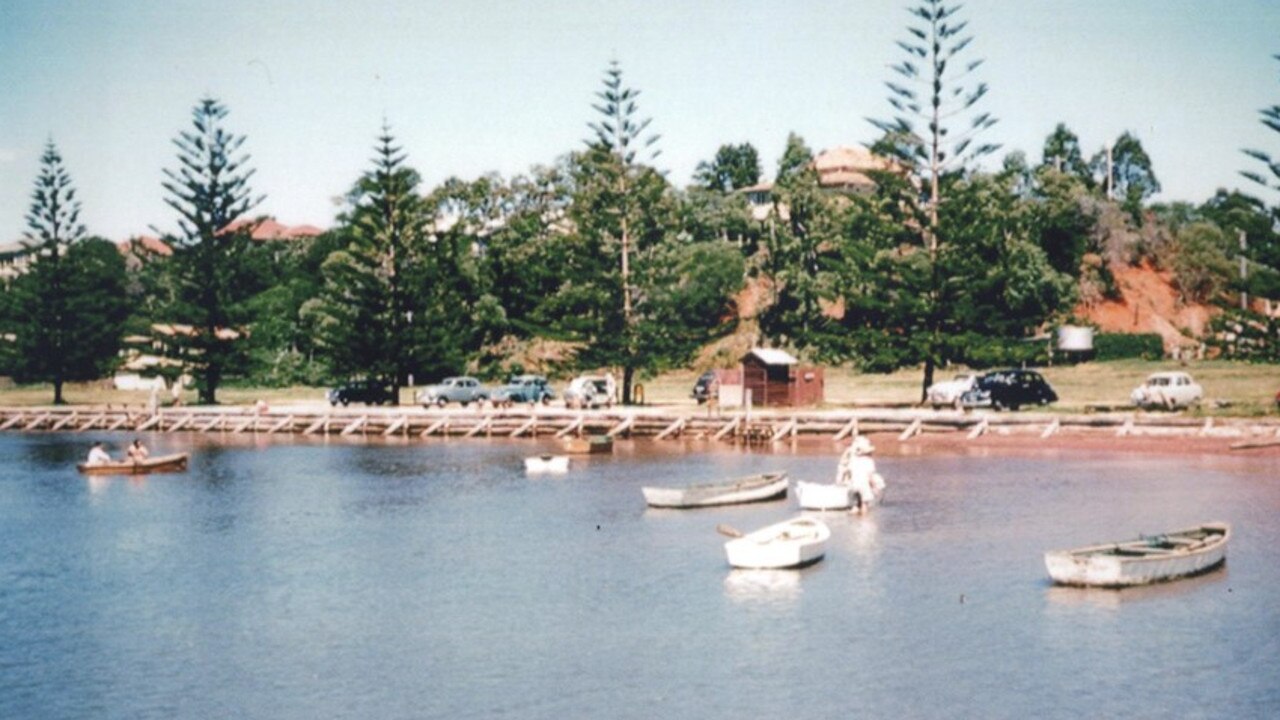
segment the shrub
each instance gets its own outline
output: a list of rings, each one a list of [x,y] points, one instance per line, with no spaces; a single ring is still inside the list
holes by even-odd
[[[1094,335],[1094,358],[1099,361],[1137,358],[1151,360],[1159,359],[1164,356],[1163,339],[1158,333],[1099,333]]]

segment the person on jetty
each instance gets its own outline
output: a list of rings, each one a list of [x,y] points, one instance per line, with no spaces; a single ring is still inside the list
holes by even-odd
[[[126,455],[129,460],[135,462],[139,462],[147,459],[149,452],[140,439],[135,439],[130,445],[127,450]]]
[[[112,463],[112,459],[105,449],[102,442],[94,442],[90,450],[87,459],[86,464],[91,465],[99,465]]]
[[[840,459],[837,474],[837,484],[851,486],[858,497],[857,510],[865,513],[869,506],[884,490],[885,482],[876,470],[875,461],[870,457],[875,448],[867,437],[859,435],[853,440]]]

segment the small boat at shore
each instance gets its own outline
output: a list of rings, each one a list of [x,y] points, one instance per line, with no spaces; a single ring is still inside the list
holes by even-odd
[[[801,509],[810,510],[847,510],[856,506],[859,501],[859,497],[852,487],[847,485],[804,482],[800,480],[796,486],[796,495]],[[868,507],[880,504],[884,494],[882,489],[865,500]]]
[[[77,468],[82,474],[97,475],[122,475],[143,474],[165,472],[182,472],[186,470],[189,456],[186,452],[167,455],[157,456],[137,461],[129,460],[90,464],[86,463],[77,464]]]
[[[527,473],[564,473],[569,469],[570,457],[563,455],[542,455],[525,458],[525,465]]]
[[[1069,550],[1046,552],[1044,558],[1048,573],[1055,583],[1073,586],[1115,588],[1143,585],[1189,577],[1213,570],[1224,563],[1231,525],[1220,522],[1213,522],[1182,530],[1121,542],[1101,544]]]
[[[642,492],[648,506],[663,508],[694,508],[766,501],[785,497],[788,489],[788,475],[784,472],[771,472],[744,477],[729,481],[696,484],[684,486],[642,486]]]
[[[608,454],[613,452],[613,438],[606,435],[593,435],[582,438],[569,438],[564,441],[564,451],[571,454]]]
[[[724,544],[729,564],[734,568],[753,569],[786,569],[803,567],[817,562],[823,558],[826,545],[831,533],[827,525],[819,520],[806,517],[796,517],[744,535],[728,526],[720,525],[716,529],[724,535],[738,536]]]

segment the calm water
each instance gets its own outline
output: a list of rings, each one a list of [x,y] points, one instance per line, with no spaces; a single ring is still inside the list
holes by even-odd
[[[825,561],[798,573],[729,571],[715,524],[751,529],[795,513],[794,500],[715,510],[646,512],[638,489],[644,484],[705,480],[780,468],[800,479],[827,480],[835,470],[834,449],[824,442],[778,453],[745,453],[709,446],[622,444],[617,455],[581,462],[563,477],[526,478],[521,458],[550,443],[465,441],[383,445],[296,440],[218,445],[196,437],[154,436],[156,451],[193,449],[192,468],[183,475],[88,480],[73,470],[94,435],[0,435],[0,718],[435,718],[1277,717],[1280,703],[1280,460],[1109,455],[881,456],[890,502],[867,517],[827,514],[834,535]],[[1218,518],[1235,527],[1227,570],[1161,587],[1124,592],[1057,589],[1048,585],[1040,557],[1044,550],[1165,530]],[[125,437],[104,435],[119,451]]]

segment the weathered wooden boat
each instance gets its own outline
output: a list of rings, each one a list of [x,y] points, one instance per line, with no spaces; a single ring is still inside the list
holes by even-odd
[[[641,488],[648,506],[666,508],[692,508],[758,502],[786,497],[789,482],[786,472],[771,472],[736,479],[731,481],[696,484],[684,486],[648,486]]]
[[[800,507],[807,510],[845,510],[853,508],[858,503],[858,495],[851,486],[836,484],[829,484],[805,482],[801,481],[796,483],[796,494]],[[873,492],[871,497],[864,500],[869,507],[878,505],[883,497],[883,489],[879,492]]]
[[[77,468],[81,473],[95,475],[120,475],[143,474],[161,472],[182,472],[186,470],[189,455],[185,452],[167,455],[157,456],[138,461],[128,460],[92,464],[86,463],[77,464]]]
[[[525,458],[525,463],[526,471],[530,473],[566,473],[569,467],[570,457],[563,455],[542,455]]]
[[[1054,582],[1063,585],[1116,588],[1162,582],[1195,575],[1212,570],[1224,564],[1231,527],[1226,523],[1213,522],[1182,530],[1121,542],[1102,544],[1068,550],[1047,552],[1044,557],[1047,570]]]
[[[824,556],[826,544],[830,536],[830,530],[826,524],[814,518],[798,517],[778,523],[744,535],[726,526],[718,526],[717,530],[724,534],[741,536],[724,543],[728,562],[732,567],[750,569],[779,569],[803,567],[818,562]]]
[[[613,438],[606,435],[593,435],[588,437],[578,438],[569,438],[564,441],[564,451],[571,454],[608,454],[613,452]]]

